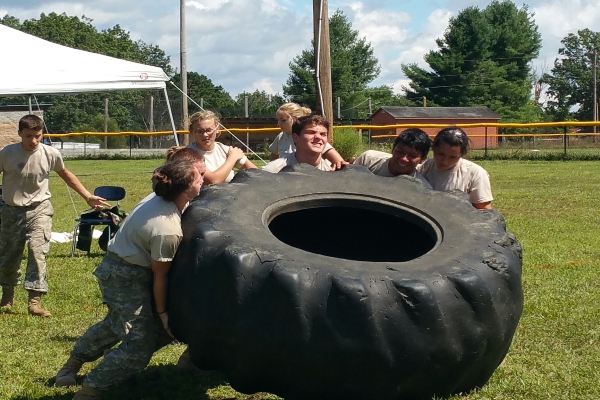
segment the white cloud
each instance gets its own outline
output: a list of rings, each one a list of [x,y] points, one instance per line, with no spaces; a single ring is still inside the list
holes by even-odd
[[[405,12],[397,12],[388,10],[374,9],[367,4],[361,2],[357,2],[349,5],[354,18],[353,25],[353,29],[359,30],[359,35],[366,38],[372,45],[375,49],[382,46],[396,46],[400,45],[405,41],[409,34],[407,27],[407,23],[411,21],[410,15]]]
[[[442,37],[451,14],[448,10],[438,9],[432,12],[427,19],[427,23],[424,24],[423,30],[414,32],[409,36],[404,39],[399,47],[399,51],[392,57],[388,58],[383,66],[381,76],[373,83],[380,84],[392,85],[395,93],[401,92],[402,85],[407,86],[408,81],[401,70],[401,65],[406,64],[415,63],[422,68],[428,68],[428,64],[424,60],[424,55],[432,49],[437,49],[436,39]]]
[[[549,3],[543,3],[529,9],[535,14],[534,19],[539,29],[542,39],[542,47],[539,57],[533,64],[539,69],[545,69],[547,73],[552,68],[554,61],[558,56],[558,49],[562,47],[561,40],[565,38],[569,33],[577,34],[577,31],[588,28],[594,31],[600,31],[600,3],[593,1],[583,1],[572,2],[568,6],[565,1],[556,1]]]
[[[185,3],[186,7],[190,6],[198,10],[216,10],[220,8],[231,0],[209,0],[197,1],[191,0],[193,1],[186,1]]]
[[[252,92],[256,91],[254,90],[264,91],[269,94],[272,94],[281,93],[281,90],[277,90],[277,89],[272,81],[268,78],[263,78],[253,83],[247,91]]]
[[[300,2],[293,0],[187,0],[186,7],[187,69],[205,75],[234,96],[243,91],[265,90],[270,93],[280,93],[289,75],[289,64],[301,51],[310,47],[313,35],[312,24],[312,2]],[[373,82],[374,86],[391,85],[397,93],[407,82],[400,69],[402,63],[415,63],[424,68],[428,68],[422,57],[430,50],[437,48],[435,40],[443,35],[450,17],[469,6],[485,8],[490,0],[446,0],[405,2],[396,0],[329,0],[329,16],[337,9],[342,10],[359,34],[371,43],[381,66],[381,76]],[[160,0],[145,2],[129,0],[104,0],[100,2],[23,0],[2,0],[0,16],[7,14],[21,19],[38,19],[41,13],[65,13],[70,16],[91,18],[98,29],[105,29],[118,24],[131,35],[132,39],[158,45],[171,59],[173,65],[179,68],[179,2]],[[543,41],[543,47],[534,65],[540,66],[544,63],[551,68],[562,39],[569,33],[585,28],[600,32],[600,3],[595,0],[529,0],[529,10],[534,13]]]

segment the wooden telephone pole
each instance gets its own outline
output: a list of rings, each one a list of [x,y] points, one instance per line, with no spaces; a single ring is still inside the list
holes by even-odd
[[[332,127],[334,117],[333,113],[330,47],[328,11],[327,0],[313,0],[314,51],[315,61],[316,108],[316,112],[325,117]],[[333,130],[330,129],[328,135],[328,141],[333,144]]]
[[[187,76],[186,53],[185,17],[185,0],[180,0],[180,66],[181,70],[180,81],[182,93],[182,114],[181,112],[182,119],[181,123],[183,131],[188,129],[188,110],[187,87]],[[182,134],[179,141],[183,145],[189,144],[189,134]]]
[[[598,113],[597,90],[597,51],[598,50],[594,49],[593,56],[593,111],[593,116],[594,122],[598,120]],[[597,132],[597,126],[593,125],[593,133],[596,134]],[[594,135],[593,143],[597,143],[597,136]]]

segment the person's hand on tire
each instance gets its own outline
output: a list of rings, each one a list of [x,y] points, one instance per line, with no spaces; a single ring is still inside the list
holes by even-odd
[[[332,171],[336,171],[342,169],[344,165],[348,165],[349,163],[346,161],[342,159],[341,160],[331,163],[331,169]]]

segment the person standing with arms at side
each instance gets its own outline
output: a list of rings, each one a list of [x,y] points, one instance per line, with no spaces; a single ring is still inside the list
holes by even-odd
[[[234,176],[233,168],[236,167],[240,169],[257,168],[244,154],[243,150],[237,147],[225,145],[215,140],[220,135],[219,127],[220,121],[218,116],[213,111],[203,110],[195,113],[190,117],[189,131],[190,135],[194,137],[195,141],[186,146],[199,152],[204,158],[206,166],[205,182],[209,184],[228,182],[232,180]]]
[[[125,220],[109,243],[107,253],[93,273],[97,278],[103,301],[107,307],[107,314],[103,320],[91,326],[75,343],[68,360],[58,372],[55,378],[55,386],[75,386],[78,372],[84,363],[93,361],[103,356],[102,360],[89,372],[81,388],[75,395],[74,400],[86,400],[101,399],[105,390],[132,377],[146,367],[155,351],[173,341],[169,328],[169,318],[166,306],[168,272],[183,235],[181,225],[181,215],[190,201],[200,193],[205,168],[187,160],[175,160],[164,165],[153,175],[155,196],[139,203]],[[107,352],[120,341],[121,343],[111,351]]]
[[[290,102],[280,106],[276,112],[277,123],[282,132],[280,132],[269,146],[270,156],[271,161],[287,156],[295,151],[295,143],[292,136],[292,125],[300,117],[311,114],[311,110],[307,107],[303,107],[296,103]],[[335,150],[331,144],[326,143],[322,153],[323,159],[331,163],[332,169],[338,170],[347,163],[339,153]]]
[[[24,287],[29,292],[28,313],[37,316],[48,317],[52,314],[41,306],[41,296],[49,291],[46,279],[46,255],[49,250],[54,210],[50,201],[49,180],[50,171],[54,171],[93,208],[111,207],[104,199],[91,194],[73,173],[66,169],[60,152],[52,147],[42,143],[43,133],[43,120],[35,115],[26,115],[19,120],[18,133],[21,138],[21,142],[10,144],[0,150],[0,171],[3,175],[2,180],[3,199],[6,203],[2,209],[2,223],[0,229],[0,284],[2,288],[2,297],[0,301],[0,307],[9,308],[13,305],[15,287],[21,283],[21,264],[24,246],[28,244],[28,253]]]
[[[492,209],[491,203],[493,199],[488,172],[477,164],[463,158],[468,153],[469,147],[469,140],[466,133],[461,128],[452,126],[441,129],[435,137],[432,145],[433,157],[416,167],[429,182],[434,190],[446,191],[453,190],[459,190],[469,194],[472,205],[478,209]]]

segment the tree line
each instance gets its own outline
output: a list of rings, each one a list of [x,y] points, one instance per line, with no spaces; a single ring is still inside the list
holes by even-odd
[[[564,38],[553,66],[549,71],[538,71],[531,65],[541,49],[542,38],[527,6],[518,7],[512,2],[495,0],[483,9],[474,6],[466,8],[450,19],[444,35],[436,40],[437,47],[423,56],[429,68],[422,68],[415,64],[403,64],[400,69],[411,81],[401,94],[396,94],[390,86],[369,86],[380,75],[380,67],[372,46],[352,25],[341,11],[334,12],[329,19],[333,97],[335,103],[339,98],[346,118],[367,118],[368,112],[365,103],[370,100],[374,111],[380,106],[421,106],[425,98],[428,106],[486,106],[501,115],[503,121],[526,122],[538,121],[589,120],[593,119],[593,66],[600,48],[600,33],[583,29]],[[119,25],[99,31],[89,18],[43,12],[38,19],[21,20],[8,15],[0,19],[0,23],[62,45],[155,66],[162,68],[175,85],[179,86],[180,76],[170,65],[170,58],[157,46],[133,39]],[[139,91],[92,93],[61,96],[38,96],[36,101],[52,105],[45,110],[45,119],[53,132],[104,131],[104,98],[109,97],[109,130],[147,130],[151,93]],[[290,73],[281,94],[271,95],[258,90],[233,96],[206,76],[192,71],[187,72],[188,95],[197,101],[202,98],[203,107],[218,111],[223,117],[244,117],[246,100],[252,117],[272,115],[282,102],[293,101],[315,108],[314,53],[312,44],[289,62]],[[157,95],[154,118],[157,129],[169,127],[169,118]],[[171,85],[167,86],[176,119],[181,102],[181,94]],[[0,104],[26,104],[27,97],[0,97]],[[199,108],[189,103],[190,114]],[[546,102],[542,97],[545,92],[548,97]],[[110,138],[114,141],[124,138]]]

